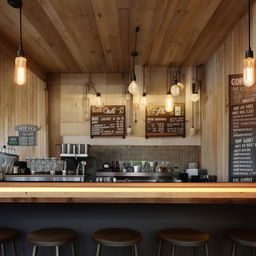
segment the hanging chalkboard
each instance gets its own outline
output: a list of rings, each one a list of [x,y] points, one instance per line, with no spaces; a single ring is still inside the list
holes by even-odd
[[[91,138],[99,136],[120,136],[124,138],[125,136],[125,106],[123,105],[106,105],[102,107],[91,106]]]
[[[146,138],[153,137],[185,137],[185,104],[181,103],[176,103],[178,104],[174,104],[174,111],[170,113],[169,113],[165,111],[165,107],[163,105],[153,106],[148,105],[146,108],[146,116],[145,120],[146,124],[145,129],[146,127],[145,136]]]
[[[229,176],[230,181],[235,182],[249,182],[256,181],[256,86],[248,87],[244,86],[243,81],[243,76],[239,73],[238,75],[229,75],[229,96],[230,100],[229,113]]]

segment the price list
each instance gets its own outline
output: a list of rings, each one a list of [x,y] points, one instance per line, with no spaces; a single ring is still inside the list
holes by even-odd
[[[125,137],[125,106],[121,105],[107,105],[109,106],[99,107],[91,106],[91,138],[98,136],[120,136]]]
[[[230,124],[230,134],[229,147],[230,151],[229,156],[230,181],[237,182],[251,182],[256,181],[256,110],[256,90],[253,86],[249,88],[245,86],[244,87],[242,75],[230,75],[229,78],[230,106],[229,116]]]
[[[185,137],[185,105],[183,104],[175,104],[174,109],[174,111],[170,113],[166,112],[164,106],[147,106],[146,111],[146,138],[151,137],[174,137],[178,136]]]

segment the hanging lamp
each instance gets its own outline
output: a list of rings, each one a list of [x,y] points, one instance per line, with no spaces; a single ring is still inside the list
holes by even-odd
[[[23,86],[26,82],[26,71],[27,73],[26,67],[27,61],[25,57],[25,53],[23,48],[22,27],[22,8],[23,4],[22,0],[8,0],[9,5],[13,7],[14,8],[19,9],[19,34],[19,48],[17,52],[17,56],[15,60],[14,80],[17,85],[19,86]]]
[[[170,89],[168,76],[169,72],[168,72],[169,70],[168,69],[170,68],[171,71],[171,64],[170,67],[168,68],[167,69],[167,94],[165,98],[165,111],[168,112],[172,112],[174,108],[174,100]]]
[[[128,90],[131,94],[137,94],[139,90],[138,84],[137,84],[136,80],[135,67],[135,57],[139,55],[138,54],[136,50],[137,44],[137,34],[140,30],[140,28],[138,27],[136,27],[135,32],[135,41],[134,50],[131,54],[132,58],[132,69],[131,80],[129,85]]]
[[[147,105],[147,91],[145,85],[145,65],[143,68],[143,92],[141,102],[142,105],[145,106]]]
[[[250,25],[251,19],[251,5],[250,0],[248,0],[248,40],[249,38],[248,42],[249,44],[248,49],[245,53],[245,58],[243,64],[244,67],[243,72],[243,81],[245,86],[250,87],[255,84],[255,60],[253,56],[253,52],[251,48],[251,29]]]
[[[192,83],[192,93],[190,97],[190,98],[192,102],[196,102],[199,101],[200,97],[198,92],[199,92],[200,83],[199,78],[198,71],[198,67],[196,67],[196,77],[195,82]]]

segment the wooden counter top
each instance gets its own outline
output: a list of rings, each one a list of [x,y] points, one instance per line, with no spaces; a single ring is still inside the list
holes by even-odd
[[[0,184],[0,202],[4,202],[57,203],[180,203],[197,204],[201,203],[208,204],[247,204],[256,203],[256,183],[126,183],[122,184],[118,183],[22,183],[4,182]]]

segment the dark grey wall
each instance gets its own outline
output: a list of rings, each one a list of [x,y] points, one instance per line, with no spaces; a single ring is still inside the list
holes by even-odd
[[[108,227],[125,227],[137,229],[143,233],[143,241],[140,247],[141,256],[153,256],[155,241],[155,235],[158,230],[168,227],[188,227],[195,228],[210,232],[211,240],[209,245],[210,251],[210,255],[223,256],[229,255],[231,245],[224,235],[226,230],[235,227],[256,227],[256,206],[252,205],[171,205],[115,204],[0,204],[0,226],[7,226],[17,228],[21,230],[21,237],[17,243],[19,252],[18,256],[26,256],[31,255],[31,246],[25,241],[25,237],[28,232],[38,228],[53,227],[65,227],[73,229],[78,232],[79,255],[84,256],[94,255],[95,249],[95,245],[91,238],[92,233],[98,229]],[[103,256],[118,255],[126,256],[129,253],[124,249],[111,249],[107,248],[103,250]],[[193,255],[191,250],[185,249],[178,249],[177,256]],[[39,252],[39,256],[49,256],[54,255],[54,250],[47,250],[43,249]],[[240,249],[240,255],[250,255],[248,249]],[[69,255],[69,247],[63,247],[63,255]]]

